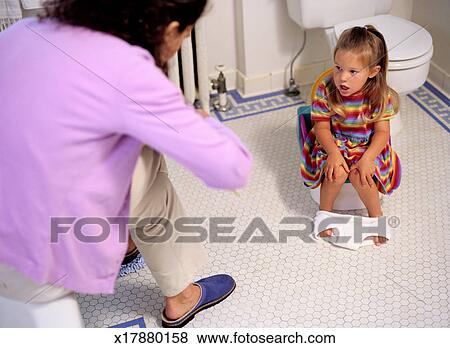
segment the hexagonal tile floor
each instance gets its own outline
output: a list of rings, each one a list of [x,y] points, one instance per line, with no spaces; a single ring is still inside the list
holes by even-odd
[[[198,277],[225,272],[234,276],[237,283],[236,291],[227,301],[199,314],[189,327],[450,327],[450,189],[448,178],[450,167],[449,116],[448,99],[429,84],[401,100],[403,129],[394,141],[394,147],[402,160],[403,170],[402,185],[392,196],[383,200],[384,214],[398,216],[400,223],[391,242],[381,247],[366,247],[354,252],[332,247],[326,243],[305,243],[299,238],[290,237],[286,243],[206,243],[210,261]],[[299,155],[297,146],[295,117],[297,104],[285,103],[280,107],[248,117],[230,119],[226,124],[235,131],[248,146],[254,156],[254,169],[248,186],[237,194],[207,189],[193,176],[175,163],[169,162],[171,177],[187,211],[192,216],[235,217],[233,236],[241,236],[254,217],[261,217],[277,237],[283,217],[292,216],[313,217],[318,208],[303,185],[298,174]],[[91,327],[123,326],[150,327],[160,326],[163,297],[148,269],[145,268],[117,279],[117,294],[108,296],[78,296],[86,326]]]

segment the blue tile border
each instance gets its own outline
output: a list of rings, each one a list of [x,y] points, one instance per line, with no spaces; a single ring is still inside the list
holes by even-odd
[[[109,327],[112,328],[129,328],[138,325],[139,328],[146,328],[146,325],[143,317],[141,317],[136,319],[122,323],[112,326]]]
[[[440,125],[449,133],[450,133],[450,131],[449,127],[448,127],[428,109],[420,102],[413,96],[410,94],[408,94],[408,97],[415,103],[424,111],[431,117]]]
[[[232,90],[228,92],[228,97],[233,108],[229,111],[224,113],[213,109],[213,113],[219,121],[224,122],[253,116],[290,107],[297,106],[306,103],[299,97],[286,97],[283,90],[245,98],[241,96],[237,90]]]
[[[299,102],[297,103],[288,105],[276,108],[266,110],[240,116],[237,116],[233,118],[229,118],[224,120],[220,118],[221,123],[222,122],[226,122],[235,120],[248,117],[266,113],[283,109],[290,107],[297,106],[304,104],[307,104],[304,102]],[[220,117],[219,115],[216,116]]]
[[[426,81],[424,85],[425,87],[431,91],[434,95],[440,99],[448,106],[450,106],[450,99],[447,97],[440,91],[437,88],[427,81]]]
[[[284,91],[283,90],[255,96],[249,97],[242,97],[238,91],[236,90],[231,90],[229,93],[234,99],[237,103],[245,103],[262,99],[280,95],[284,93]]]
[[[424,85],[415,90],[407,96],[424,111],[428,115],[434,120],[443,128],[450,134],[450,111],[449,104],[450,106],[449,98],[446,96],[434,86],[427,81]]]

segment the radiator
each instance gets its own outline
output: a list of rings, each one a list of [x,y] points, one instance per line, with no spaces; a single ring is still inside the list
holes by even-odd
[[[209,93],[210,82],[208,76],[207,54],[205,34],[205,21],[201,17],[197,22],[195,26],[193,35],[184,40],[180,52],[170,59],[168,63],[168,73],[169,77],[177,86],[181,88],[185,97],[187,103],[193,104],[197,99],[200,103],[200,107],[206,111],[209,111],[210,100]]]

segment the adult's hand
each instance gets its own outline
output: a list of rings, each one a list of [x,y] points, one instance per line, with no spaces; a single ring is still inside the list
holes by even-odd
[[[196,109],[196,112],[204,118],[209,117],[210,115],[209,113],[202,109]]]

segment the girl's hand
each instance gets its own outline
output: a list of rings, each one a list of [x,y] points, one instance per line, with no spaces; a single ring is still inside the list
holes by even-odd
[[[329,181],[334,181],[335,177],[335,175],[338,171],[339,167],[343,167],[343,168],[348,174],[350,171],[346,162],[344,158],[340,152],[336,151],[329,154],[328,155],[325,168],[324,169],[324,173],[326,177]]]
[[[362,155],[361,159],[350,167],[350,171],[357,170],[359,173],[361,184],[363,186],[368,185],[371,187],[375,184],[372,178],[375,172],[376,166],[374,162],[374,161],[367,157],[363,156]]]

